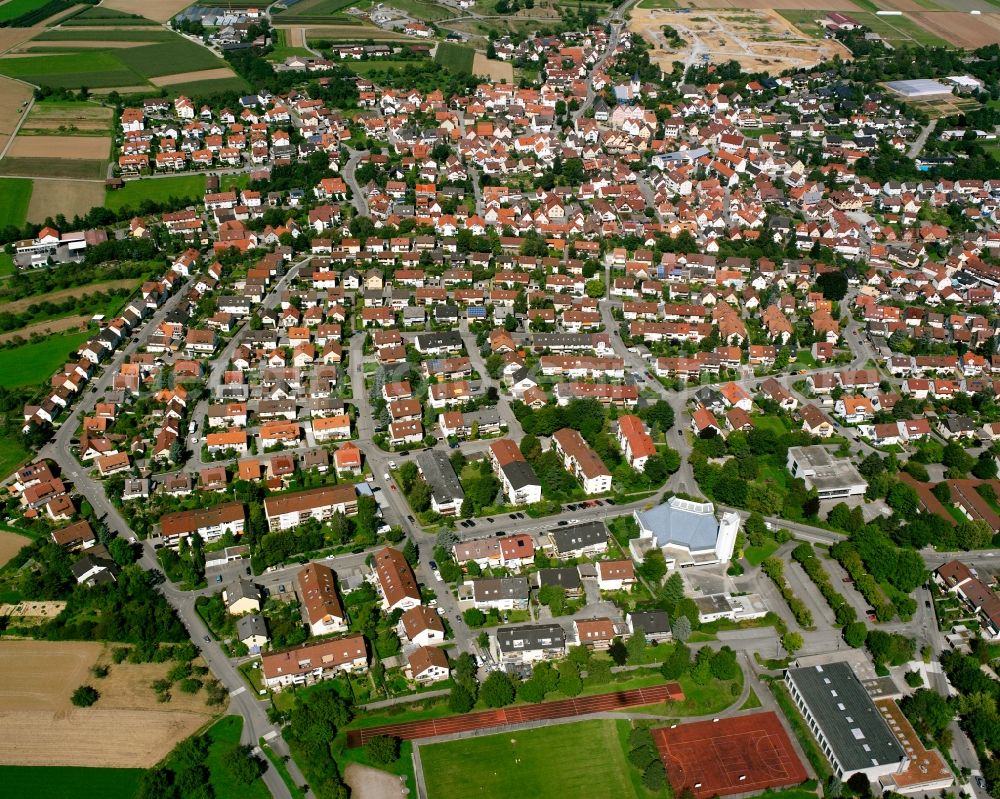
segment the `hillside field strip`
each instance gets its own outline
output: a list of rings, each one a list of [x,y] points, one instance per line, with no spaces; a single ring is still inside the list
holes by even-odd
[[[11,796],[43,796],[47,799],[132,799],[138,789],[138,781],[142,771],[138,769],[114,769],[67,767],[0,766],[0,781]]]
[[[37,384],[47,380],[56,368],[67,362],[73,352],[91,336],[90,331],[51,336],[38,342],[8,349],[0,349],[0,385],[7,387],[14,387]]]
[[[73,160],[92,160],[107,159],[110,153],[111,141],[110,136],[79,136],[50,135],[46,136],[17,136],[8,154],[14,158],[44,158],[50,156]]]
[[[457,73],[472,74],[476,51],[472,48],[450,42],[443,42],[438,45],[434,58],[436,62]]]
[[[104,0],[102,8],[128,14],[141,15],[157,22],[166,22],[179,12],[191,5],[190,0],[156,0],[152,2],[148,0]]]
[[[19,136],[54,136],[70,134],[77,136],[106,136],[111,133],[113,109],[94,103],[46,100],[35,103],[19,131]]]
[[[11,560],[17,552],[32,540],[28,537],[5,531],[0,531],[0,566],[3,566]]]
[[[108,663],[108,653],[102,644],[87,642],[0,641],[0,720],[6,732],[5,745],[0,753],[0,764],[28,766],[87,766],[107,768],[148,768],[163,758],[175,744],[204,725],[215,714],[206,708],[202,696],[175,692],[170,704],[159,704],[150,683],[166,674],[171,664],[111,664],[109,676],[95,681],[89,670],[95,663]],[[90,708],[75,708],[69,700],[73,690],[82,683],[95,684],[102,697]]]

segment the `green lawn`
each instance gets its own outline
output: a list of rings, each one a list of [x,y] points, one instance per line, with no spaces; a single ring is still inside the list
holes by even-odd
[[[388,70],[394,70],[405,71],[414,67],[425,65],[429,61],[426,59],[395,60],[385,59],[372,59],[365,61],[348,62],[346,66],[350,71],[363,76],[367,76],[373,73]]]
[[[678,7],[676,0],[642,0],[637,7],[644,8],[674,9]]]
[[[25,448],[21,442],[20,438],[12,434],[0,436],[0,480],[4,479],[31,455],[31,451]]]
[[[10,797],[56,799],[133,799],[142,769],[126,769],[63,767],[0,766],[0,782],[5,786],[3,794]]]
[[[144,199],[162,203],[172,197],[196,200],[202,200],[205,190],[205,175],[187,175],[167,178],[152,178],[126,182],[123,188],[107,192],[105,206],[110,210],[116,211],[127,206],[137,210]]]
[[[12,257],[6,253],[0,253],[0,278],[14,275],[17,270]]]
[[[773,416],[757,416],[752,419],[755,428],[760,429],[768,429],[780,436],[784,435],[788,432],[781,419]]]
[[[7,387],[14,387],[39,383],[48,380],[57,368],[61,367],[69,358],[71,353],[92,335],[92,330],[51,336],[36,343],[29,343],[19,347],[0,349],[0,385]]]
[[[457,73],[471,74],[475,56],[475,52],[472,48],[448,42],[442,42],[438,47],[435,56],[435,61]]]
[[[744,549],[744,557],[751,566],[758,566],[775,552],[779,546],[778,542],[772,539],[767,539],[764,544],[755,547],[750,545]]]
[[[262,780],[257,780],[249,786],[242,786],[233,780],[226,765],[226,756],[232,746],[239,743],[243,725],[242,716],[224,716],[204,733],[211,739],[211,743],[207,760],[207,765],[210,770],[210,779],[216,799],[270,799],[270,793]]]
[[[33,187],[33,181],[29,179],[11,178],[0,178],[0,228],[10,225],[20,228],[24,225]]]
[[[507,799],[518,795],[537,799],[562,799],[568,796],[584,796],[590,799],[641,799],[628,775],[629,766],[618,737],[616,723],[612,721],[585,721],[575,723],[436,744],[421,747],[421,759],[428,795],[437,799],[467,799],[471,786],[479,787],[472,794],[483,799]]]

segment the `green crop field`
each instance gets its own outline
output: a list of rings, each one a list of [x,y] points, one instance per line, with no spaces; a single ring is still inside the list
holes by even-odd
[[[637,7],[644,8],[677,9],[678,7],[676,0],[642,0]]]
[[[630,765],[627,761],[613,721],[585,721],[580,722],[421,746],[420,753],[427,794],[435,799],[467,799],[472,785],[479,788],[470,792],[478,799],[508,799],[515,796],[529,796],[538,799],[563,799],[567,796],[585,796],[589,799],[640,799],[629,775]]]
[[[40,8],[46,4],[50,0],[7,0],[9,1],[0,6],[0,22],[4,22],[15,19],[26,13],[33,11]]]
[[[86,180],[105,180],[107,160],[87,159],[76,159],[33,157],[7,157],[2,162],[2,168],[5,173],[14,175],[37,176],[68,178]]]
[[[48,380],[54,372],[66,362],[73,351],[93,335],[93,330],[52,336],[35,343],[30,343],[15,347],[0,349],[0,385],[11,387],[36,384]]]
[[[39,85],[72,88],[84,86],[91,88],[136,85],[145,82],[139,75],[125,66],[116,56],[103,52],[90,50],[69,54],[37,55],[19,58],[0,59],[0,74],[16,78]]]
[[[361,5],[353,0],[304,0],[276,14],[281,21],[288,17],[317,17],[332,16],[349,7]]]
[[[33,182],[27,179],[11,178],[0,178],[0,228],[12,225],[19,228],[24,225],[33,187]]]
[[[205,190],[205,175],[188,175],[165,178],[152,178],[126,182],[123,188],[107,192],[104,206],[111,210],[116,211],[127,206],[137,210],[144,199],[162,203],[172,197],[201,200]]]
[[[471,74],[476,51],[471,48],[449,42],[443,42],[438,45],[434,61],[456,72]]]
[[[164,87],[171,98],[183,95],[196,98],[229,91],[243,92],[248,88],[248,84],[240,77],[236,76],[229,78],[220,78],[173,84]]]
[[[32,41],[149,41],[153,42],[172,41],[179,37],[173,32],[156,28],[151,28],[146,30],[112,30],[99,29],[91,30],[69,30],[61,29],[49,30],[35,37]]]
[[[207,49],[178,36],[172,41],[131,48],[116,50],[116,57],[124,64],[137,73],[146,77],[156,77],[183,72],[188,72],[225,67],[227,63],[216,56]]]
[[[4,794],[13,797],[44,797],[48,799],[130,799],[136,792],[141,769],[84,768],[80,767],[44,767],[0,766],[0,784],[4,785]]]

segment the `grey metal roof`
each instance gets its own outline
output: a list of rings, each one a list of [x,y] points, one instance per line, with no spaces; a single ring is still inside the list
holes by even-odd
[[[435,499],[439,505],[450,503],[456,499],[460,500],[464,499],[464,491],[456,474],[446,454],[438,450],[431,450],[418,453],[416,458],[418,467],[424,478],[430,486]]]
[[[562,627],[556,624],[547,625],[528,625],[502,628],[497,631],[497,642],[501,653],[551,649],[565,649],[566,641],[565,632]]]
[[[476,602],[493,602],[505,600],[527,601],[529,593],[528,583],[526,577],[507,577],[492,579],[481,579],[472,581],[473,593]]]
[[[845,772],[898,763],[906,754],[876,706],[848,663],[836,662],[824,665],[789,669],[787,675],[797,689],[810,713],[822,732]]]
[[[712,504],[694,502],[673,496],[670,500],[648,511],[636,512],[635,516],[641,528],[650,531],[660,547],[669,546],[680,546],[696,552],[714,549],[718,536],[718,525]]]
[[[607,528],[603,521],[592,521],[553,530],[550,533],[558,553],[569,552],[607,542],[608,534]]]

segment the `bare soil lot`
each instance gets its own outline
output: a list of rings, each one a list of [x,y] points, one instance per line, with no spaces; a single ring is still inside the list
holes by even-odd
[[[398,776],[375,768],[351,762],[344,770],[344,780],[351,789],[352,796],[358,799],[398,799],[404,796],[403,791],[404,784]]]
[[[478,77],[484,77],[495,83],[505,82],[508,83],[513,83],[513,65],[508,62],[488,59],[485,54],[477,51],[473,63],[473,74]]]
[[[102,3],[103,7],[131,14],[137,14],[159,22],[165,22],[177,13],[191,5],[190,0],[106,0]]]
[[[27,537],[4,531],[0,531],[0,566],[4,565],[12,559],[17,552],[32,540]]]
[[[921,27],[959,47],[966,48],[975,48],[1000,42],[1000,15],[993,13],[985,13],[975,16],[960,12],[928,12],[924,10],[909,14]]]
[[[111,146],[111,137],[85,136],[56,136],[39,137],[18,137],[12,145],[9,155],[15,158],[43,158],[50,155],[57,158],[90,160],[108,158]]]
[[[0,344],[17,337],[28,339],[35,333],[43,336],[75,330],[84,330],[91,316],[79,315],[35,323],[16,330],[0,333]],[[2,552],[2,540],[0,540],[0,566],[5,562]],[[45,219],[46,214],[40,218]],[[31,218],[29,208],[29,220]]]
[[[735,59],[745,71],[779,72],[786,69],[811,66],[838,53],[845,57],[851,57],[846,48],[836,41],[811,39],[770,8],[733,11],[721,10],[680,14],[673,10],[633,8],[629,27],[655,46],[650,57],[668,71],[675,60],[692,60],[697,64],[705,53],[714,64]],[[661,29],[667,25],[673,27],[686,44],[678,51],[667,49]]]
[[[203,692],[193,696],[175,692],[172,702],[159,705],[149,683],[165,675],[171,664],[112,664],[108,678],[95,679],[89,670],[96,662],[108,663],[108,650],[100,643],[78,642],[2,641],[0,645],[0,726],[5,730],[5,745],[0,753],[0,763],[14,765],[68,765],[102,767],[149,767],[166,755],[172,746],[204,725],[215,714],[203,704]],[[102,696],[92,708],[75,708],[69,700],[73,690],[82,684],[93,684]]]
[[[230,69],[225,67],[211,69],[180,73],[158,77],[150,78],[151,82],[157,86],[166,86],[175,84],[205,80],[232,78],[236,77],[235,73]]]
[[[0,77],[0,151],[2,151],[20,118],[19,110],[22,108],[22,104],[30,98],[32,94],[31,88],[25,84],[6,77]],[[1,34],[8,29],[0,29]]]

